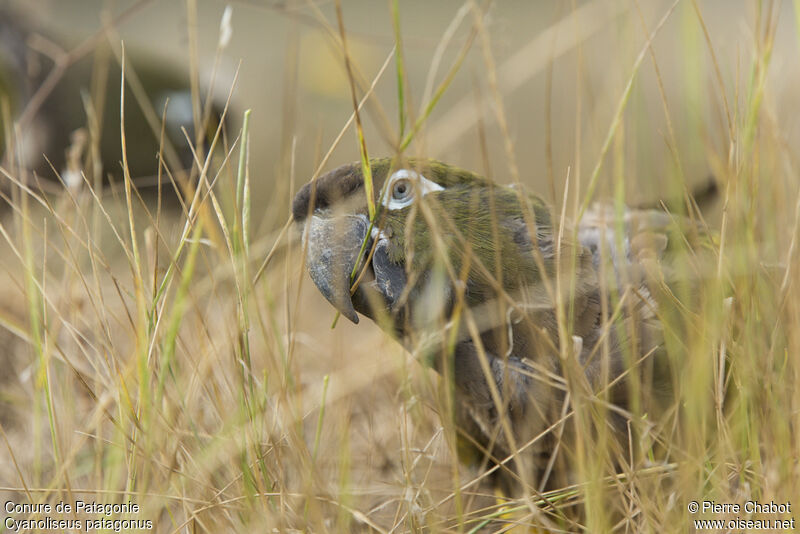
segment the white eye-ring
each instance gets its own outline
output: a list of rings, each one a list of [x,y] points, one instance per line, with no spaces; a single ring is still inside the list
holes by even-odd
[[[412,170],[406,169],[400,169],[391,175],[387,184],[382,203],[387,209],[391,210],[402,209],[412,204],[417,190],[423,196],[431,192],[444,190],[444,188],[435,182],[429,180],[422,175]]]

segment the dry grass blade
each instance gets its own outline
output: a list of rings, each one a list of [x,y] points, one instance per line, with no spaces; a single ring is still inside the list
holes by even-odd
[[[336,13],[343,50],[345,66],[349,82],[356,127],[356,131],[361,159],[362,171],[364,178],[365,192],[368,209],[369,221],[373,221],[376,213],[374,197],[374,190],[368,152],[359,110],[358,100],[356,92],[356,83],[353,74],[353,70],[351,65],[352,61],[348,47],[341,5],[341,0],[336,0]]]

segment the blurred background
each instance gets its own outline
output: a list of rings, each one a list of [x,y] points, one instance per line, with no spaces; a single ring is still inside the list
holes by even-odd
[[[490,43],[476,40],[410,151],[483,172],[488,165],[499,182],[510,182],[511,155],[523,181],[545,194],[555,184],[555,198],[560,198],[567,170],[585,186],[642,46],[672,2],[490,2],[483,20]],[[223,105],[238,70],[229,117],[234,132],[244,109],[253,109],[253,187],[255,196],[290,198],[288,171],[293,145],[297,186],[308,180],[352,113],[350,87],[336,40],[338,34],[334,2],[190,2],[114,2],[84,0],[76,3],[37,1],[16,5],[67,52],[123,14],[123,20],[99,40],[125,43],[133,70],[151,70],[149,76],[183,76],[187,84],[192,68],[205,91],[211,86],[214,101]],[[623,122],[622,161],[630,203],[652,202],[664,194],[678,161],[689,184],[703,181],[728,161],[730,124],[747,95],[755,46],[763,29],[755,4],[708,1],[702,3],[680,2],[651,43],[660,79],[648,52],[636,74]],[[409,114],[414,119],[446,76],[471,32],[475,16],[458,2],[407,2],[400,6]],[[776,5],[774,37],[764,108],[790,145],[798,143],[797,54],[798,39],[791,2]],[[355,2],[345,4],[343,14],[357,77],[366,91],[392,52],[395,41],[389,2]],[[364,120],[370,155],[392,154],[398,133],[396,76],[392,57],[365,109]],[[335,147],[326,169],[358,158],[352,131]],[[232,7],[230,44],[219,51],[220,23],[226,6]],[[60,112],[81,114],[81,101],[58,102]],[[287,213],[281,213],[253,215],[275,226]],[[601,187],[610,182],[613,165],[605,165]],[[506,137],[514,144],[510,153],[503,147]],[[506,125],[500,127],[497,114],[502,112]],[[668,105],[670,126],[665,116],[664,102]],[[489,73],[487,53],[495,73]],[[696,13],[702,13],[704,29]]]
[[[435,373],[423,368],[372,324],[333,323],[335,313],[306,277],[296,229],[286,226],[292,196],[310,177],[359,158],[351,93],[333,0],[223,1],[0,0],[0,81],[3,152],[0,270],[0,422],[6,456],[0,453],[0,497],[35,503],[91,495],[110,503],[132,495],[161,531],[418,531],[454,531],[495,511],[491,488],[471,481],[478,475],[457,462],[441,418],[442,402]],[[392,156],[418,122],[419,126],[404,154],[436,158],[510,183],[518,179],[553,204],[621,196],[630,205],[658,206],[715,182],[722,200],[703,207],[712,232],[727,224],[730,270],[745,278],[767,266],[781,268],[783,295],[797,290],[790,267],[796,236],[797,169],[800,143],[800,35],[798,2],[659,1],[416,1],[392,1],[342,0],[341,8],[358,100],[369,94],[361,113],[369,156]],[[746,282],[730,320],[722,313],[707,316],[709,337],[698,336],[695,355],[723,354],[730,336],[741,335],[739,373],[747,431],[726,433],[720,452],[711,446],[707,427],[690,433],[683,458],[698,458],[668,484],[638,488],[634,529],[686,531],[685,499],[729,494],[729,479],[782,500],[799,495],[796,460],[800,442],[784,423],[800,413],[794,387],[800,375],[787,356],[800,345],[796,332],[779,335],[773,319],[796,325],[798,298],[773,306],[774,293]],[[247,164],[249,212],[235,196],[244,110],[251,110]],[[127,166],[121,152],[119,82],[123,42],[125,53]],[[203,192],[204,208],[190,208],[194,187],[220,124]],[[700,390],[716,378],[700,355],[685,366]],[[400,122],[396,54],[399,41],[403,60],[404,122]],[[126,200],[123,167],[131,174],[132,200]],[[258,283],[250,283],[266,258],[271,258]],[[769,378],[787,387],[764,393]],[[159,166],[163,114],[164,166]],[[712,413],[710,401],[696,413]]]

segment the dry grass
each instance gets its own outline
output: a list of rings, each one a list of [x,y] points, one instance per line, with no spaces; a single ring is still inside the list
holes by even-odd
[[[209,157],[200,152],[180,206],[140,196],[129,172],[114,189],[93,180],[91,150],[81,162],[85,183],[56,194],[44,194],[28,172],[14,163],[17,135],[7,126],[8,145],[0,179],[6,203],[0,224],[2,279],[0,286],[0,500],[19,503],[136,502],[140,511],[110,518],[149,520],[156,532],[314,531],[443,532],[497,531],[512,523],[556,526],[566,530],[638,532],[691,530],[692,519],[749,517],[743,513],[689,515],[689,501],[796,503],[800,507],[800,395],[800,329],[798,144],[783,83],[795,82],[800,31],[794,26],[791,44],[776,30],[792,6],[766,2],[746,12],[747,48],[721,52],[703,3],[605,3],[599,0],[554,10],[554,18],[499,60],[492,48],[504,38],[490,17],[496,7],[470,2],[453,6],[450,24],[431,40],[430,63],[412,70],[418,55],[401,2],[385,13],[391,51],[383,67],[366,74],[341,41],[356,32],[327,4],[302,3],[279,11],[291,27],[284,83],[286,95],[298,91],[296,69],[303,69],[291,32],[319,31],[346,68],[345,108],[363,105],[363,114],[335,124],[340,136],[328,147],[318,140],[297,141],[295,121],[283,118],[280,182],[271,196],[254,192],[254,176],[265,176],[245,118],[240,132],[217,132]],[[677,373],[673,423],[663,444],[638,446],[643,457],[612,473],[612,451],[578,435],[575,484],[543,497],[534,494],[500,505],[481,474],[456,462],[438,377],[372,326],[339,323],[330,329],[334,314],[304,275],[298,231],[282,226],[292,190],[333,164],[339,142],[357,147],[363,157],[402,148],[410,155],[454,157],[499,180],[531,182],[529,147],[542,139],[525,137],[523,102],[511,93],[541,81],[547,114],[536,123],[545,136],[535,149],[542,195],[574,217],[598,194],[617,203],[679,197],[710,168],[721,187],[720,209],[704,215],[717,238],[712,250],[717,261],[704,280],[694,310],[677,316],[685,333],[667,348]],[[616,55],[597,66],[592,38],[606,24],[620,29]],[[562,515],[577,502],[587,511],[578,524]],[[194,38],[197,5],[187,1],[189,33]],[[51,518],[98,519],[98,514],[52,513]],[[46,514],[4,513],[3,517],[42,519]],[[251,221],[264,210],[270,213],[262,229]],[[779,37],[780,55],[792,64],[773,65]],[[345,17],[359,6],[334,3]],[[478,141],[476,151],[461,140],[465,132]],[[178,171],[165,165],[164,177]]]

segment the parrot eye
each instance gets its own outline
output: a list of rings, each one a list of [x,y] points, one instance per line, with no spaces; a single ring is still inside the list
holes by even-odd
[[[395,181],[392,187],[392,200],[400,202],[406,201],[408,199],[412,196],[412,185],[408,179],[403,178]]]
[[[423,196],[429,193],[444,190],[444,188],[438,184],[429,180],[422,175],[412,170],[404,169],[400,169],[389,178],[386,191],[384,194],[382,204],[391,210],[402,209],[412,204],[417,193]]]

